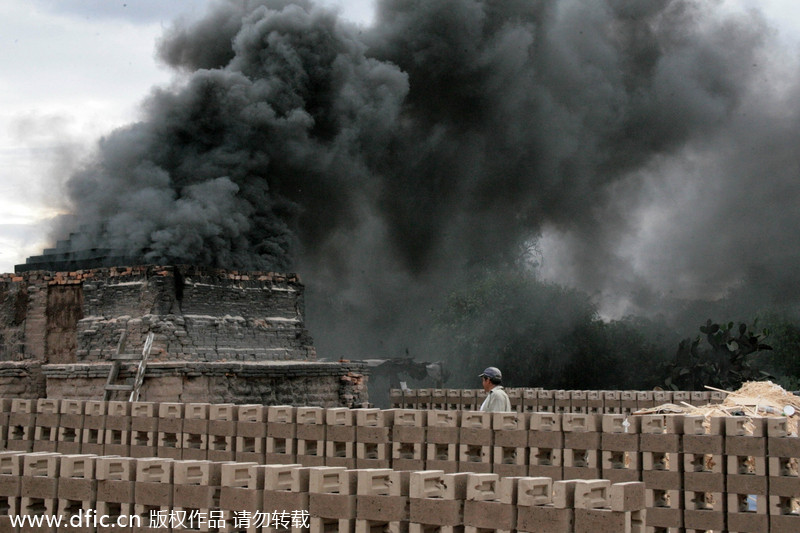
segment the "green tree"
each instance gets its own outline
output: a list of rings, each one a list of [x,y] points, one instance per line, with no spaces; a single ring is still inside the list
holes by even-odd
[[[474,386],[474,377],[487,366],[499,366],[504,372],[504,382],[507,386],[585,389],[610,388],[638,388],[658,383],[654,360],[660,360],[660,353],[653,345],[646,342],[633,321],[603,322],[589,296],[583,292],[538,280],[533,273],[506,270],[488,274],[468,287],[452,293],[443,308],[436,314],[434,333],[444,357],[456,377],[462,369],[459,386]]]
[[[698,329],[703,335],[694,339],[688,338],[681,341],[674,360],[666,369],[668,374],[665,380],[665,385],[675,390],[702,390],[706,385],[729,390],[738,389],[743,382],[769,378],[769,374],[761,371],[750,356],[773,348],[762,341],[770,334],[766,329],[754,334],[744,322],[734,329],[734,322],[720,325],[709,320]],[[701,345],[704,337],[708,345]]]

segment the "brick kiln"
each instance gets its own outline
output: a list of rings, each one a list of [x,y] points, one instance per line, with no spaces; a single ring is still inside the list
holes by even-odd
[[[147,401],[211,402],[335,406],[361,405],[367,398],[363,363],[334,363],[317,361],[313,342],[304,325],[304,287],[296,276],[258,272],[244,272],[183,266],[112,267],[60,272],[38,270],[0,276],[0,397],[103,399],[104,388],[123,333],[127,334],[122,352],[141,353],[147,335],[154,333],[140,398]],[[130,379],[136,372],[137,362],[121,363],[119,379]]]

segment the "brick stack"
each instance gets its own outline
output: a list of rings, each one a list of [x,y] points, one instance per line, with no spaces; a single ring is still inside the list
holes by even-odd
[[[614,483],[641,481],[641,454],[639,448],[641,421],[638,417],[629,417],[623,414],[603,414],[601,418],[602,433],[600,445],[601,477]]]
[[[681,455],[682,445],[683,417],[679,415],[643,415],[641,423],[640,448],[642,456],[642,479],[646,487],[647,527],[671,531],[683,528],[683,496],[682,459]]]
[[[81,452],[87,454],[104,455],[104,442],[106,422],[107,402],[96,400],[86,400],[84,408],[83,428],[81,430]]]
[[[33,437],[35,432],[36,414],[36,400],[28,399],[12,399],[8,419],[8,431],[5,445],[7,450],[24,451],[31,451],[33,446]]]
[[[425,470],[426,438],[425,411],[417,409],[395,409],[394,414],[394,421],[391,438],[392,446],[392,467],[396,470]]]
[[[173,462],[173,475],[174,481],[172,495],[172,515],[180,519],[182,523],[175,522],[171,523],[173,531],[191,530],[210,531],[217,531],[224,522],[224,517],[220,507],[221,479],[221,462],[187,460]]]
[[[785,418],[767,419],[768,470],[768,502],[770,530],[782,533],[800,530],[800,438],[796,435],[790,435]],[[755,510],[759,515],[763,513],[763,506],[757,505]],[[732,523],[731,509],[729,504],[729,523]],[[752,531],[761,531],[754,528]],[[757,519],[759,523],[763,520]],[[745,518],[741,516],[736,518]]]
[[[428,531],[451,531],[463,525],[465,499],[468,473],[458,473],[448,474],[438,469],[410,473],[409,488],[409,533],[422,533]]]
[[[292,515],[310,509],[310,477],[311,467],[302,467],[298,464],[292,465],[268,465],[256,467],[263,471],[264,486],[263,500],[259,508],[272,517],[272,524],[265,524],[264,532],[278,531],[278,528],[292,521],[297,527],[292,526],[291,531],[302,531],[296,520],[292,520]]]
[[[487,530],[509,533],[517,528],[517,489],[518,477],[501,477],[495,473],[470,473],[467,478],[467,485],[464,506],[464,533],[477,533]]]
[[[522,533],[559,533],[572,531],[574,522],[574,481],[554,481],[547,477],[528,477],[519,480],[517,490],[517,532]]]
[[[320,407],[298,407],[296,413],[296,420],[297,462],[304,466],[325,466],[325,443],[326,437],[325,410]]]
[[[635,482],[612,484],[607,480],[581,480],[574,483],[574,533],[594,533],[603,531],[614,532],[635,532],[644,533],[646,526],[646,511],[644,510],[645,488],[643,483]]]
[[[409,484],[410,472],[402,472],[390,469],[359,469],[357,475],[356,515],[355,526],[355,531],[403,531],[409,520]]]
[[[220,509],[225,519],[226,531],[236,531],[235,527],[240,526],[240,517],[249,516],[263,507],[264,477],[264,470],[255,463],[235,462],[237,463],[221,463]]]
[[[530,414],[521,412],[501,413],[492,413],[492,427],[494,435],[494,441],[492,455],[492,472],[505,477],[520,476],[527,476],[529,466],[528,439]]]
[[[267,406],[256,404],[238,405],[236,437],[236,461],[265,463],[267,416],[268,410]]]
[[[54,399],[46,399],[42,398],[37,400],[36,407],[36,414],[34,430],[34,440],[32,448],[33,451],[46,451],[53,452],[57,451],[60,413],[60,400]]]
[[[205,460],[208,456],[208,421],[210,405],[206,403],[189,403],[184,405],[184,417],[182,429],[181,448],[181,459]]]
[[[312,531],[353,531],[356,517],[357,470],[350,470],[343,467],[311,467],[309,474],[309,500],[308,509],[311,517],[310,523]]]
[[[167,518],[173,504],[173,489],[174,481],[173,474],[175,460],[164,458],[138,458],[135,463],[134,502],[134,513],[141,518],[141,528],[134,528],[134,533],[155,533],[160,529],[163,533],[164,523],[153,524],[151,518],[155,512]]]
[[[537,412],[531,414],[530,423],[530,431],[528,435],[529,461],[529,475],[533,477],[547,477],[557,481],[563,479],[563,458],[564,436],[562,429],[562,415],[553,413],[543,413]]]
[[[684,514],[684,527],[688,530],[706,531],[711,530],[720,531],[725,529],[725,443],[723,418],[713,417],[707,419],[703,416],[684,416],[683,455],[683,482],[685,507]]]
[[[284,406],[269,406],[267,413],[266,461],[269,464],[293,464],[297,461],[295,449],[296,439],[295,407],[283,405]]]
[[[767,419],[743,417],[724,417],[725,449],[727,460],[726,492],[728,496],[727,507],[727,518],[732,519],[732,526],[739,530],[743,529],[749,531],[752,526],[764,526],[767,521],[768,510],[767,445]],[[755,515],[746,515],[753,510]],[[773,531],[781,531],[779,527]],[[800,522],[795,522],[795,528]]]
[[[151,402],[131,402],[130,435],[130,457],[156,457],[158,426],[158,404]]]
[[[58,483],[61,455],[54,453],[41,452],[23,455],[23,470],[20,482],[20,502],[19,513],[23,515],[35,516],[50,515],[56,515],[58,507]],[[54,528],[44,527],[40,530],[56,532]]]
[[[391,440],[394,410],[368,409],[356,409],[356,468],[391,468],[392,446]]]
[[[461,411],[450,411],[432,410],[427,412],[427,419],[426,432],[427,438],[426,461],[426,470],[441,470],[447,473],[453,473],[459,471],[459,438]]]
[[[462,413],[458,440],[459,444],[458,472],[467,472],[490,473],[492,469],[492,453],[494,445],[494,431],[492,427],[492,412],[466,411]]]
[[[105,432],[103,440],[103,450],[105,455],[111,455],[128,456],[130,453],[131,404],[129,402],[117,401],[111,401],[107,403],[107,415],[105,419]]]
[[[446,409],[451,410],[461,409],[462,395],[462,389],[447,389],[446,394],[447,404]],[[416,409],[416,406],[412,407]]]
[[[600,415],[594,415],[575,413],[565,413],[562,417],[562,425],[564,432],[563,459],[563,479],[597,479],[601,478],[600,454],[601,446]]]
[[[9,515],[18,515],[20,512],[20,481],[23,471],[22,455],[21,452],[11,451],[0,452],[0,527],[7,531],[13,531],[10,521]]]
[[[95,471],[97,479],[96,508],[98,515],[107,515],[112,521],[117,517],[125,515],[129,516],[134,514],[134,505],[135,499],[134,490],[136,475],[136,460],[128,457],[97,457],[95,465]],[[109,527],[108,531],[115,531]]]
[[[85,400],[63,399],[60,403],[60,411],[57,451],[63,454],[74,454],[81,453],[82,449],[82,432],[85,425]]]
[[[621,391],[602,391],[603,395],[603,412],[606,414],[622,414],[621,401]]]
[[[208,434],[207,440],[208,444],[208,459],[212,461],[230,461],[235,459],[235,450],[237,423],[238,406],[231,404],[210,404],[209,409]]]
[[[57,489],[58,499],[58,514],[71,517],[76,515],[85,517],[89,517],[96,509],[97,493],[97,477],[95,473],[96,457],[91,455],[62,455],[60,462],[60,472]],[[80,526],[69,527],[69,531],[74,531],[82,533],[94,533],[95,529],[93,522],[85,522],[79,519]]]
[[[331,408],[326,410],[327,437],[325,454],[327,466],[338,466],[348,468],[355,468],[355,437],[356,433],[354,412],[350,409],[344,408]]]
[[[159,404],[157,409],[156,456],[164,458],[181,459],[182,455],[181,443],[183,432],[184,408],[184,404],[178,403],[165,402]]]

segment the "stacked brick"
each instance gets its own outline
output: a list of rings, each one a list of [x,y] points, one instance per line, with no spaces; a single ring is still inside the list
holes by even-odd
[[[231,461],[258,466],[270,465],[291,479],[296,468],[336,468],[325,472],[357,470],[436,471],[444,475],[464,473],[480,474],[487,492],[496,480],[524,477],[549,479],[554,492],[558,481],[606,479],[611,485],[643,482],[647,527],[655,531],[797,531],[800,513],[800,438],[789,434],[786,418],[714,417],[608,414],[579,413],[535,412],[485,413],[465,410],[361,409],[250,405],[129,402],[0,400],[0,435],[5,435],[5,452],[0,453],[0,516],[22,512],[40,514],[62,507],[74,511],[84,509],[90,496],[111,515],[148,514],[172,498],[174,507],[207,517],[213,503],[226,512],[218,519],[230,521],[234,511],[246,512],[232,495],[240,490],[260,490],[260,506],[264,506],[264,491],[280,491],[280,497],[298,500],[294,492],[359,496],[351,484],[332,493],[324,482],[306,491],[304,477],[287,485],[245,468],[210,470],[203,464]],[[456,504],[411,501],[431,496],[411,488],[398,494],[386,485],[391,478],[376,476],[374,496],[407,497],[411,507],[442,507],[441,523],[421,521],[423,527],[484,527],[478,518],[459,525],[451,523]],[[214,486],[220,490],[182,489],[183,493],[204,492],[206,500],[174,501],[177,492],[137,500],[134,495],[157,493],[156,485],[175,484],[178,475],[181,485]],[[490,498],[464,492],[460,500],[490,502],[492,506],[462,503],[460,514],[468,507],[487,506],[502,515],[509,500],[500,481]],[[318,502],[340,500],[344,509],[323,519],[358,527],[357,498],[317,497]],[[554,524],[566,519],[565,513],[549,507],[527,513],[551,513]],[[365,517],[361,527],[395,527],[375,519]],[[180,461],[198,466],[181,475],[173,464]],[[62,486],[46,481],[56,470],[66,483]],[[21,458],[38,451],[27,464]],[[105,455],[89,462],[78,458]],[[140,468],[150,461],[155,466],[145,471]],[[526,494],[542,490],[531,486]],[[221,491],[227,478],[229,491]],[[446,477],[448,483],[463,479]]]
[[[695,405],[721,404],[727,394],[719,391],[639,391],[632,390],[622,391],[554,390],[535,388],[506,388],[514,412],[528,412],[611,414],[631,414],[636,411],[668,403],[687,403]],[[426,389],[391,389],[389,396],[391,408],[420,409],[475,410],[479,408],[486,394],[482,389],[464,389],[448,390]]]

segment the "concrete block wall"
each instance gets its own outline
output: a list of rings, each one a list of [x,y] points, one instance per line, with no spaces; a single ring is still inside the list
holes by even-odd
[[[531,412],[609,414],[629,414],[635,411],[669,403],[685,402],[694,405],[702,405],[722,403],[726,395],[717,391],[595,391],[573,390],[550,390],[527,388],[506,388],[514,412]],[[420,409],[475,410],[479,408],[486,394],[482,389],[391,389],[389,395],[391,408]]]
[[[305,467],[299,464],[269,465],[250,463],[74,455],[14,451],[0,454],[0,526],[5,531],[20,531],[10,525],[10,515],[61,515],[66,520],[81,516],[81,522],[68,530],[91,532],[115,529],[99,527],[96,517],[104,515],[107,521],[125,516],[131,524],[126,531],[275,531],[280,530],[324,532],[400,531],[533,532],[585,533],[603,531],[645,532],[644,485],[640,483],[611,484],[608,480],[555,481],[541,477],[503,477],[493,473],[445,473],[441,471],[399,471],[386,468],[351,469],[327,466]]]
[[[0,434],[6,440],[0,466],[0,509],[53,507],[62,496],[52,496],[43,482],[34,473],[57,467],[46,460],[26,467],[5,456],[18,452],[38,452],[43,458],[59,453],[62,458],[86,454],[160,460],[160,466],[171,461],[218,462],[235,461],[275,467],[291,464],[332,473],[348,470],[437,471],[443,475],[480,474],[490,488],[496,478],[548,478],[551,482],[604,479],[612,484],[643,483],[647,527],[655,531],[800,531],[800,437],[790,435],[786,418],[714,417],[541,412],[483,413],[471,410],[361,409],[192,403],[106,402],[72,400],[44,401],[16,399],[0,401]],[[98,465],[97,491],[111,490],[98,500],[121,510],[120,491],[133,490],[126,484],[159,482],[126,473],[124,462],[113,467]],[[317,497],[319,505],[333,506],[333,500],[351,510],[325,519],[346,522],[355,527],[352,498],[325,497]],[[456,512],[445,504],[422,502],[416,506],[442,507],[443,516]],[[538,510],[534,513],[551,513],[554,521],[564,520],[563,512]],[[239,479],[250,475],[236,469],[224,475]],[[53,432],[53,426],[70,426],[72,432]],[[84,499],[74,498],[67,506],[78,509]],[[270,470],[262,472],[267,480],[282,476]],[[23,503],[22,486],[32,495]],[[179,505],[198,512],[197,504]],[[508,513],[499,504],[493,512]],[[482,529],[481,521],[466,526]],[[201,476],[218,476],[201,469]],[[107,470],[117,477],[101,477]],[[58,451],[60,445],[67,445],[65,454]],[[207,492],[207,498],[223,498]],[[429,526],[455,527],[444,523]],[[376,485],[389,482],[385,476]],[[459,484],[459,478],[445,478]]]

